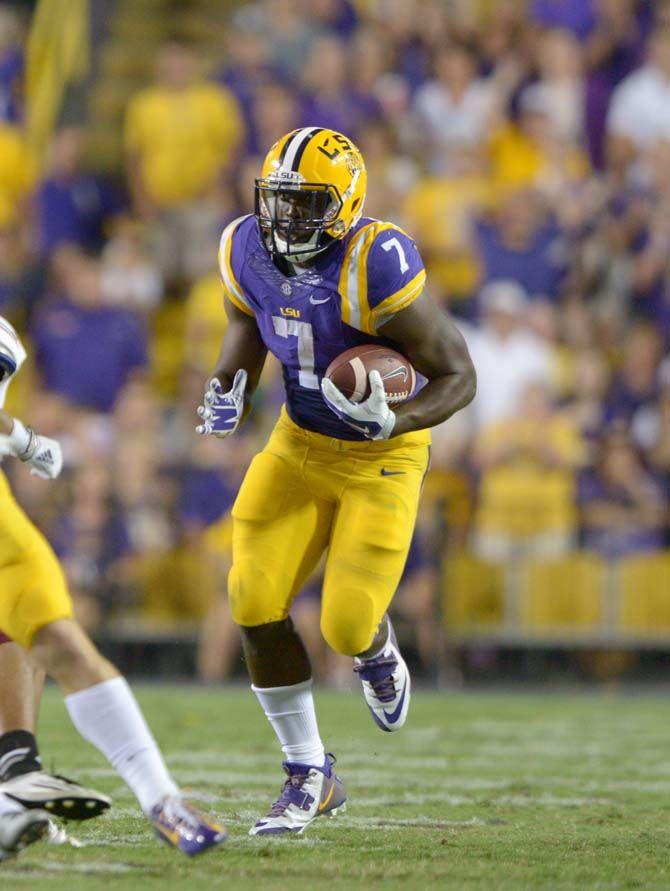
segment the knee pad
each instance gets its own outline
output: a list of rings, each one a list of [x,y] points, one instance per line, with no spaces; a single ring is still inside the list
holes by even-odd
[[[288,612],[286,604],[271,575],[258,565],[258,561],[248,558],[236,562],[231,569],[228,578],[228,587],[229,603],[232,617],[236,624],[250,627],[284,620]]]
[[[322,635],[330,647],[336,652],[343,655],[354,656],[369,648],[376,632],[379,620],[375,618],[372,599],[357,591],[350,596],[345,592],[341,592],[336,599],[336,603],[322,609],[321,626]]]

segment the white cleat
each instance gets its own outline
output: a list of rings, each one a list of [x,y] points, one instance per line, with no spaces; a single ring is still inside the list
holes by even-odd
[[[256,823],[249,831],[250,836],[267,836],[289,834],[301,834],[307,826],[320,816],[333,817],[346,809],[346,797],[342,782],[332,769],[335,759],[329,753],[321,767],[293,762],[283,762],[282,766],[287,776],[282,789],[280,797],[272,806],[268,814]]]
[[[37,810],[16,809],[18,810],[4,813],[0,818],[0,861],[12,858],[23,849],[47,836],[50,823],[49,815],[43,811]]]
[[[375,722],[380,729],[386,732],[398,731],[405,724],[411,697],[411,677],[406,664],[400,652],[391,622],[387,617],[389,634],[387,643],[382,652],[376,657],[363,660],[356,658],[354,669],[361,680],[366,703]]]
[[[86,820],[101,814],[111,806],[111,798],[94,790],[86,788],[62,776],[49,774],[43,771],[33,771],[8,780],[0,785],[0,791],[25,808],[45,810],[51,815],[67,820]]]

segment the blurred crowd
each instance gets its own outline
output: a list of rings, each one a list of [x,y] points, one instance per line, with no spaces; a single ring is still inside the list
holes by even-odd
[[[670,545],[667,491],[670,476],[670,2],[661,0],[258,0],[234,8],[215,64],[203,65],[198,49],[176,35],[157,50],[153,78],[128,101],[124,129],[125,169],[101,175],[89,161],[86,122],[57,127],[43,170],[31,158],[23,137],[22,83],[25,30],[11,5],[0,5],[0,312],[15,321],[28,340],[31,360],[15,386],[13,407],[41,430],[64,441],[67,469],[63,482],[50,486],[9,465],[16,495],[48,535],[64,563],[83,620],[93,628],[140,613],[151,623],[205,620],[200,668],[205,678],[227,673],[236,647],[223,599],[230,545],[229,510],[249,457],[263,442],[282,402],[279,369],[270,361],[245,431],[225,443],[197,438],[194,413],[225,328],[216,264],[217,238],[225,222],[253,210],[253,182],[268,146],[294,127],[318,124],[350,134],[367,158],[369,185],[365,214],[396,222],[416,238],[427,267],[430,294],[458,317],[478,370],[479,390],[473,406],[436,430],[434,454],[419,526],[396,609],[413,628],[426,663],[439,645],[436,619],[441,559],[449,550],[466,548],[486,562],[558,556],[583,548],[614,560]],[[318,604],[318,584],[300,596],[297,609],[309,626]]]

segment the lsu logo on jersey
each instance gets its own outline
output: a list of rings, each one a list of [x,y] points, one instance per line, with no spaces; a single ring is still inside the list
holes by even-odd
[[[282,316],[287,317],[293,318],[297,319],[301,317],[301,313],[298,309],[291,307],[280,307],[280,312]]]

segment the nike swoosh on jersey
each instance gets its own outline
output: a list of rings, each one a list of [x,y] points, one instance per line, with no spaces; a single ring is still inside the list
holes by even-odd
[[[398,475],[402,475],[405,473],[402,471],[398,471],[388,470],[382,467],[381,471],[381,475],[384,476]]]
[[[389,723],[392,724],[396,722],[400,716],[404,701],[407,689],[407,678],[405,682],[400,700],[393,712],[389,713],[384,710],[383,713]]]
[[[315,299],[314,296],[310,296],[309,300],[312,305],[318,305],[326,303],[330,301],[331,300],[331,296],[329,296],[323,299]]]

